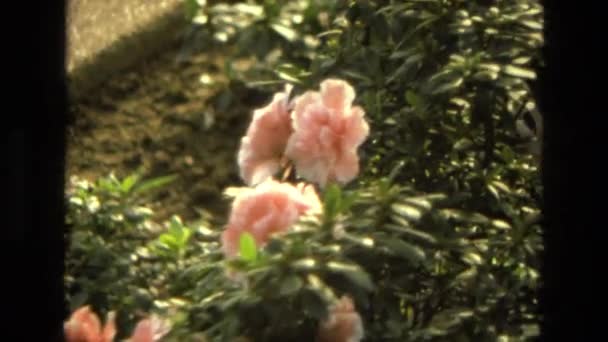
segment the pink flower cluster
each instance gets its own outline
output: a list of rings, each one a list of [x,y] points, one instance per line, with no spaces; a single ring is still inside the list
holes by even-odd
[[[358,149],[369,134],[369,127],[364,117],[365,113],[361,107],[353,105],[355,91],[347,82],[335,79],[327,79],[320,84],[320,91],[308,91],[290,101],[291,86],[286,86],[283,92],[277,93],[269,104],[255,111],[246,135],[242,138],[237,158],[241,177],[250,188],[246,188],[238,193],[233,203],[227,225],[221,236],[222,247],[226,257],[235,257],[239,255],[241,235],[246,232],[252,235],[257,247],[264,247],[272,236],[286,232],[304,215],[322,213],[321,202],[313,186],[302,183],[295,185],[278,181],[273,178],[280,170],[291,164],[299,176],[323,188],[330,182],[345,184],[354,179],[359,172],[359,162]],[[363,336],[362,321],[350,297],[342,297],[330,310],[329,318],[319,327],[318,342],[359,342]],[[229,273],[229,278],[238,279],[238,275]]]
[[[361,318],[355,309],[353,301],[350,297],[344,296],[329,309],[329,318],[320,324],[317,342],[359,342],[363,337],[364,332]]]
[[[284,91],[275,95],[271,103],[263,108],[255,110],[251,124],[242,140],[238,156],[238,162],[241,176],[248,185],[255,185],[276,174],[288,159],[292,162],[298,175],[323,187],[329,182],[349,183],[359,172],[359,159],[357,151],[369,134],[369,127],[364,118],[364,112],[361,107],[352,105],[356,95],[353,87],[343,80],[329,79],[321,82],[320,91],[308,91],[289,102],[291,87],[287,86]]]
[[[105,324],[102,329],[101,323],[97,315],[91,310],[89,306],[83,306],[72,313],[68,321],[64,322],[64,331],[67,342],[112,342],[116,334],[115,321],[115,315],[113,311],[109,313]],[[153,342],[158,341],[168,332],[169,328],[165,322],[156,317],[152,317],[141,320],[136,326],[132,335],[127,341],[130,342]]]
[[[254,188],[247,189],[240,193],[233,202],[228,224],[221,237],[224,253],[228,256],[238,256],[240,235],[244,232],[248,232],[253,236],[258,247],[264,246],[272,235],[286,231],[305,213],[321,212],[321,203],[313,187],[302,183],[295,186],[270,179],[266,180]]]

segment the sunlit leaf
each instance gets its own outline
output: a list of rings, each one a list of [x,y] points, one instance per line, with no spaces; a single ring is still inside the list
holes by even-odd
[[[247,232],[243,232],[240,236],[239,241],[239,250],[241,258],[246,261],[251,262],[257,260],[257,248],[256,243],[254,238],[251,234]]]
[[[143,193],[151,190],[160,188],[173,182],[177,179],[177,175],[170,175],[151,179],[140,182],[133,188],[133,193]]]
[[[506,74],[512,76],[529,79],[535,79],[536,77],[536,73],[532,70],[513,65],[507,65],[505,66],[504,66],[502,71]]]
[[[462,258],[463,261],[470,265],[481,265],[483,262],[483,260],[479,254],[471,252],[467,252],[469,253],[464,254]]]
[[[272,24],[271,26],[274,31],[275,31],[289,41],[294,41],[297,37],[298,35],[296,31],[291,28],[285,26],[280,24]]]
[[[491,222],[493,226],[500,229],[507,230],[511,228],[511,226],[510,224],[503,220],[492,220],[492,222]]]
[[[433,93],[435,94],[439,94],[457,89],[461,86],[464,80],[462,77],[460,77],[456,79],[447,83],[442,84],[442,85],[435,89]]]
[[[290,82],[299,84],[302,82],[297,78],[284,72],[277,72],[277,74],[280,78]]]
[[[411,205],[399,203],[394,203],[391,207],[394,212],[402,216],[407,219],[412,221],[416,221],[420,219],[422,215],[421,210]]]

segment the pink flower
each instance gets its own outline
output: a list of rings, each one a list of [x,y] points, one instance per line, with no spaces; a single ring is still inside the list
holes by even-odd
[[[170,328],[165,322],[154,316],[142,320],[137,324],[133,333],[131,337],[126,341],[131,342],[152,342],[159,341],[163,336],[167,334]]]
[[[327,320],[320,324],[317,342],[358,342],[363,338],[364,332],[361,318],[355,310],[354,304],[351,298],[344,295],[339,301],[330,308],[329,316]]]
[[[356,151],[369,134],[369,127],[364,118],[364,111],[360,106],[351,106],[355,96],[354,88],[343,80],[327,79],[320,84],[321,92],[308,91],[296,99],[292,117],[294,131],[288,141],[285,153],[294,163],[298,174],[309,181],[317,183],[323,186],[330,181],[336,181],[344,184],[355,178],[359,171],[359,158]]]
[[[295,186],[288,183],[282,183],[270,178],[254,188],[245,190],[238,194],[233,203],[228,224],[222,235],[222,242],[224,251],[227,256],[233,256],[238,255],[240,235],[244,232],[250,233],[254,238],[258,247],[264,246],[272,235],[287,231],[304,213],[316,213],[321,211],[321,203],[313,187],[309,185],[299,184]]]
[[[255,185],[272,176],[281,168],[281,161],[288,139],[292,132],[290,113],[290,104],[288,100],[292,87],[287,85],[284,92],[275,94],[272,102],[265,107],[255,110],[252,121],[245,135],[241,140],[241,144],[238,154],[238,163],[240,171],[240,175],[247,185]]]
[[[89,306],[84,306],[75,311],[64,325],[65,336],[67,342],[111,342],[116,334],[116,331],[114,321],[115,316],[114,312],[108,313],[105,326],[102,329],[100,321],[97,315],[91,311]]]

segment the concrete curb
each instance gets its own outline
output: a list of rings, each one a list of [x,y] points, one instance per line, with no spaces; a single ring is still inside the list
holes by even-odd
[[[90,94],[100,85],[110,77],[133,66],[137,62],[157,53],[178,42],[184,31],[191,24],[185,19],[182,2],[172,7],[139,30],[130,34],[124,35],[107,46],[73,67],[68,73],[69,82],[68,87],[69,95],[72,100],[77,100]]]

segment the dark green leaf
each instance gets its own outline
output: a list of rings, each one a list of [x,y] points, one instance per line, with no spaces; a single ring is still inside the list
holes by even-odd
[[[421,100],[419,96],[417,94],[410,90],[406,91],[406,99],[409,104],[414,107],[418,107],[418,106],[421,102]]]
[[[303,282],[301,278],[295,275],[290,275],[281,282],[280,288],[279,292],[281,296],[288,296],[293,294],[301,289],[303,285]]]
[[[463,138],[459,140],[453,146],[456,151],[462,151],[466,150],[472,146],[474,144],[473,143],[470,139],[466,138]]]
[[[370,291],[374,289],[373,283],[369,275],[362,269],[359,266],[337,262],[328,262],[327,265],[328,269],[333,272],[339,273],[345,276],[349,279],[354,283],[365,290]]]
[[[304,312],[309,315],[319,320],[325,319],[327,315],[327,305],[324,300],[322,295],[320,294],[318,290],[308,288],[303,291],[302,300]]]
[[[185,0],[185,2],[184,6],[186,18],[190,20],[196,15],[199,7],[198,2],[197,0]]]
[[[399,161],[395,167],[393,168],[389,174],[388,178],[389,182],[391,182],[392,183],[397,176],[398,176],[405,165],[405,162],[403,161]]]
[[[430,323],[430,327],[439,331],[446,331],[451,329],[460,324],[464,320],[469,318],[473,316],[474,312],[473,310],[465,308],[454,308],[452,309],[448,309],[438,313],[439,314],[434,315]]]
[[[404,233],[408,237],[420,240],[429,244],[437,244],[437,239],[433,236],[425,232],[412,228],[408,224],[407,226],[402,224],[396,225],[390,224],[386,227],[396,232]],[[394,220],[400,223],[406,223],[398,221],[402,219],[399,217],[394,217]]]
[[[177,175],[169,175],[165,176],[151,179],[138,183],[133,189],[133,193],[143,193],[155,189],[160,188],[171,183],[177,179]]]
[[[426,255],[423,249],[415,245],[409,243],[402,240],[396,239],[386,239],[382,242],[392,253],[405,259],[411,262],[415,265],[418,265],[426,259]]]
[[[336,183],[332,183],[327,186],[325,192],[323,202],[324,211],[326,219],[332,219],[340,212],[341,208],[342,195],[340,187]]]

